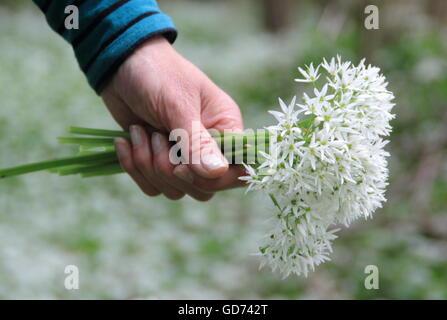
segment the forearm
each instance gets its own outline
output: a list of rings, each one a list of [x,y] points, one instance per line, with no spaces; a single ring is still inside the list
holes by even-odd
[[[59,34],[72,45],[80,67],[86,75],[91,86],[97,93],[101,91],[108,78],[116,71],[121,64],[140,44],[157,35],[164,35],[171,43],[175,40],[177,32],[170,18],[161,12],[155,0],[33,0],[44,13],[51,28]],[[69,5],[75,5],[79,10],[79,29],[68,30],[65,26],[65,20],[67,16],[64,9]]]

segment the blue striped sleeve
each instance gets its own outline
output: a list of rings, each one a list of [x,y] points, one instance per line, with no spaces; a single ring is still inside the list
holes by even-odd
[[[161,12],[155,0],[33,0],[44,13],[50,27],[58,33],[72,45],[80,67],[85,74],[92,88],[99,94],[107,81],[114,73],[125,59],[141,44],[155,36],[162,35],[172,43],[178,34],[172,21],[168,16]],[[66,6],[75,5],[79,12],[79,29],[67,29],[64,24],[68,16],[65,12]]]

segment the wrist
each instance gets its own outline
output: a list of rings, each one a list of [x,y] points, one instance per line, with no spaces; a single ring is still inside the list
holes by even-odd
[[[123,83],[132,83],[135,76],[140,74],[140,70],[144,69],[142,65],[152,65],[154,70],[155,64],[165,59],[174,53],[175,51],[168,40],[163,36],[159,35],[146,41],[136,48],[132,54],[124,61],[112,77],[105,87],[105,89],[109,88],[115,91],[120,91],[120,87]]]

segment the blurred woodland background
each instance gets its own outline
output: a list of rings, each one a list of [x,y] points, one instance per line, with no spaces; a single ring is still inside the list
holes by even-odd
[[[387,202],[372,220],[358,222],[349,229],[343,229],[335,243],[331,262],[322,265],[307,278],[290,278],[285,280],[265,269],[258,271],[257,244],[267,228],[265,221],[273,209],[268,199],[236,190],[224,192],[205,204],[186,199],[177,202],[144,197],[125,175],[87,180],[76,177],[61,178],[41,173],[0,182],[0,298],[284,298],[291,299],[324,298],[370,299],[381,298],[400,299],[447,298],[447,0],[340,1],[330,0],[175,1],[159,0],[161,8],[174,19],[179,31],[176,49],[201,68],[239,103],[248,127],[259,128],[274,121],[265,111],[277,108],[277,97],[288,100],[303,90],[292,81],[297,75],[296,67],[337,55],[357,63],[364,56],[369,62],[382,68],[396,96],[394,129],[389,146],[391,176]],[[74,151],[67,147],[58,147],[56,139],[71,125],[104,128],[117,128],[100,100],[88,86],[76,63],[71,48],[48,27],[42,15],[30,1],[2,0],[0,6],[0,167],[65,155]],[[64,267],[73,263],[80,268],[80,290],[67,292],[64,287]],[[380,30],[366,30],[364,9],[370,3],[379,7]],[[380,272],[380,290],[365,290],[366,265],[377,265]]]

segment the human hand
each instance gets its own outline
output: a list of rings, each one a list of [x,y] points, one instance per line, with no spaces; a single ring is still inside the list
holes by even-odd
[[[132,142],[120,138],[116,140],[115,145],[121,166],[148,196],[163,194],[170,199],[179,199],[188,194],[198,200],[205,201],[210,199],[216,191],[244,185],[237,177],[244,175],[244,168],[237,166],[229,166],[217,145],[207,130],[214,129],[219,131],[230,130],[241,132],[244,128],[239,108],[233,100],[196,67],[177,53],[164,37],[158,37],[147,42],[133,53],[122,65],[103,91],[101,95],[111,114],[124,130],[130,130]],[[198,158],[200,163],[173,165],[169,159],[170,145],[166,133],[179,128],[187,131],[189,138],[189,159]],[[199,134],[192,132],[192,121],[198,121],[200,125]]]

